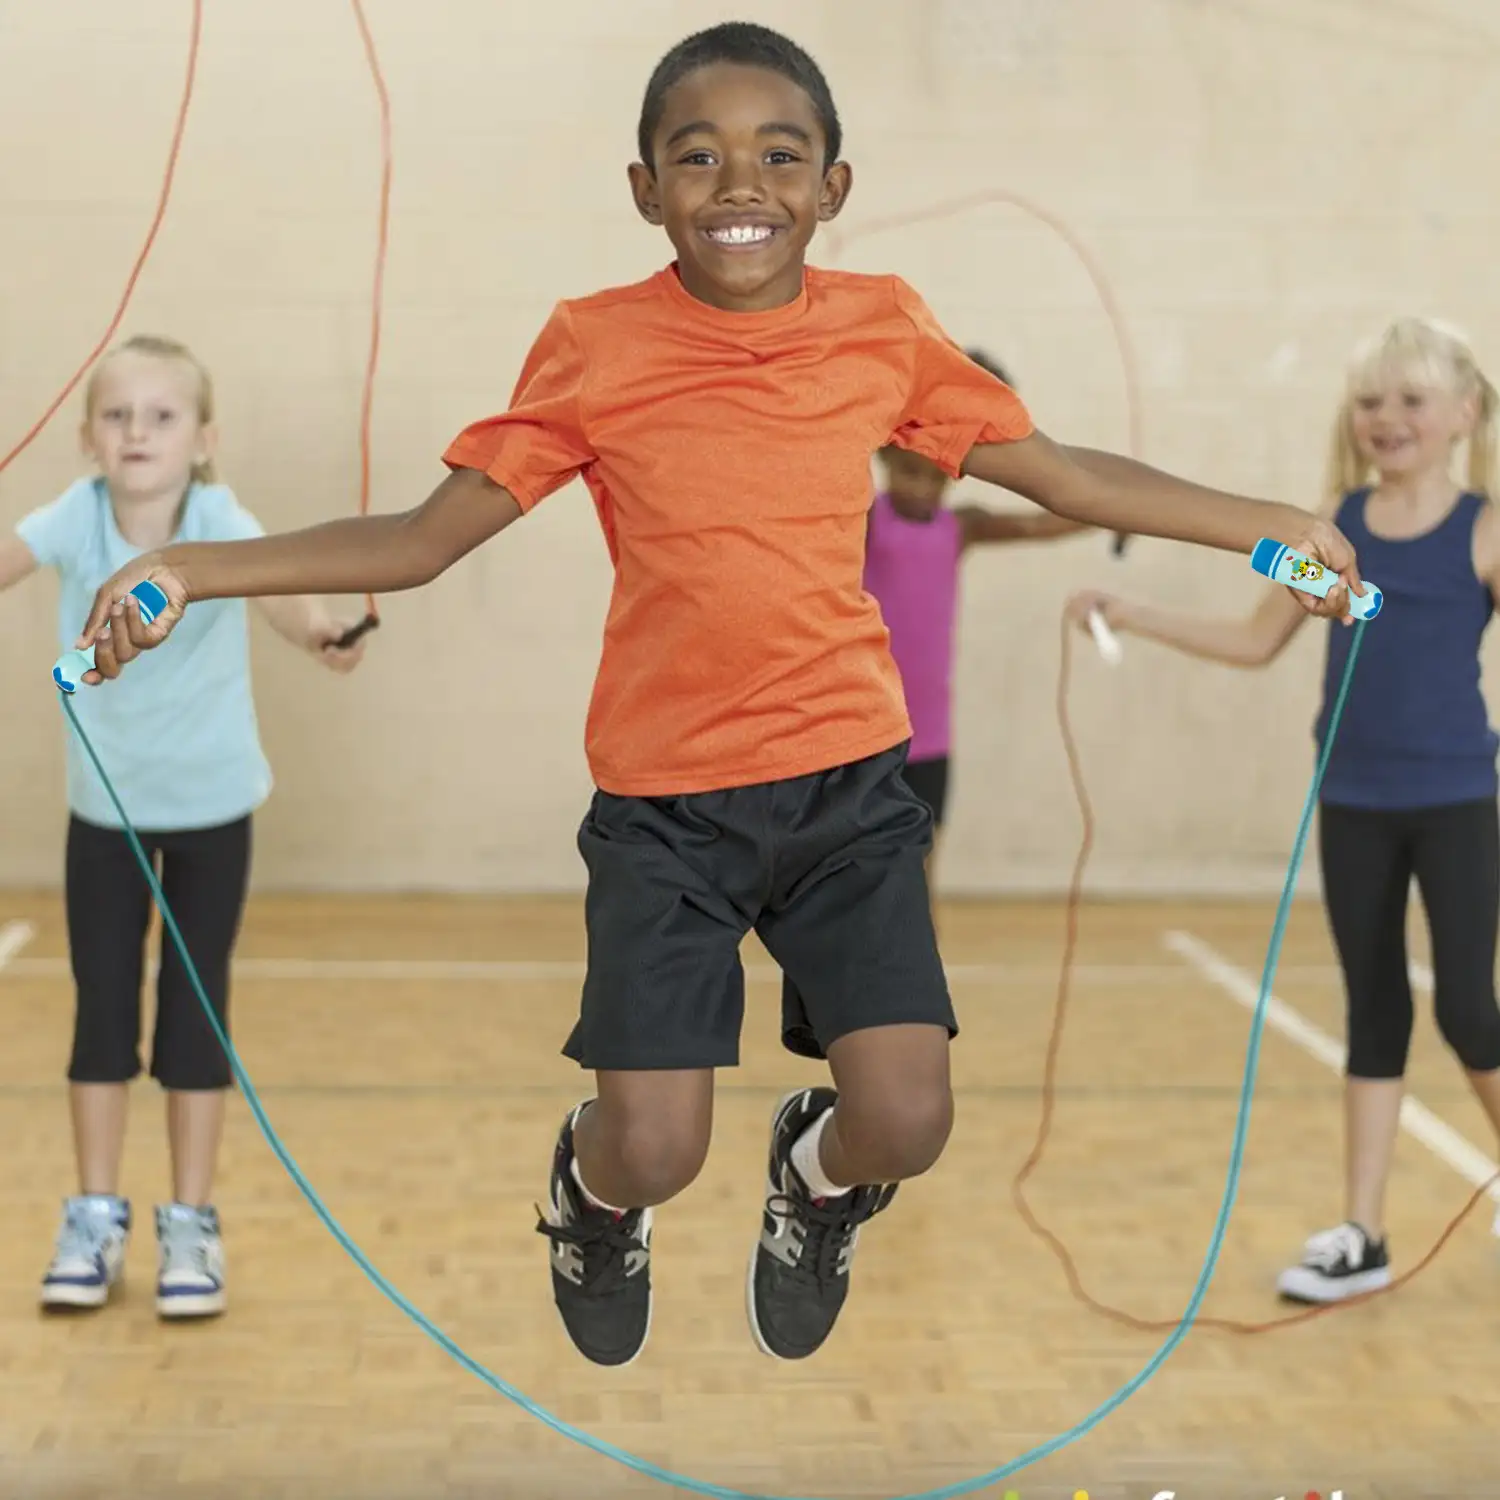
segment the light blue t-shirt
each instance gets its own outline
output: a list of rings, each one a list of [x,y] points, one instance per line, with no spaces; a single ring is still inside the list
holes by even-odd
[[[71,704],[116,789],[129,821],[141,831],[163,832],[223,825],[255,811],[271,792],[271,773],[261,746],[251,687],[246,601],[227,599],[192,603],[165,643],[135,659],[118,680],[76,692]],[[83,479],[18,523],[17,532],[40,565],[57,569],[60,578],[59,649],[72,649],[102,583],[143,551],[121,537],[103,480]],[[192,485],[173,542],[239,540],[263,535],[263,529],[224,485]],[[98,826],[119,827],[119,819],[75,733],[65,724],[68,803],[74,815]]]

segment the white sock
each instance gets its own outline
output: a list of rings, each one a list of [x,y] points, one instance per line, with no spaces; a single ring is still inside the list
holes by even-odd
[[[624,1215],[629,1210],[619,1208],[604,1202],[592,1193],[582,1178],[576,1154],[570,1164],[571,1176],[588,1204],[595,1208],[602,1209],[617,1215]]]
[[[792,1165],[813,1198],[839,1197],[850,1191],[850,1187],[833,1183],[827,1176],[820,1159],[820,1145],[823,1132],[834,1111],[830,1108],[821,1115],[794,1141],[790,1155]]]

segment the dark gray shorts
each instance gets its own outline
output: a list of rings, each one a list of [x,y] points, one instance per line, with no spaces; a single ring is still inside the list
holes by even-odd
[[[924,865],[932,840],[932,812],[901,778],[907,749],[904,744],[861,761],[793,779],[705,793],[649,798],[596,793],[577,838],[589,875],[586,909],[588,963],[579,1020],[562,1051],[592,1070],[686,1069],[737,1065],[744,1004],[740,942],[753,929],[784,973],[782,1043],[792,1052],[817,1058],[846,1033],[875,1026],[922,1023],[958,1030],[932,924]]]

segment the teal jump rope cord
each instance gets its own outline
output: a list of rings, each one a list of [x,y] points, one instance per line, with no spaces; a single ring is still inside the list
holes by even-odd
[[[380,1292],[462,1368],[561,1436],[660,1483],[720,1500],[781,1500],[774,1497],[713,1484],[668,1470],[577,1428],[547,1410],[480,1363],[413,1305],[373,1264],[334,1217],[274,1131],[252,1083],[210,1003],[154,871],[67,694],[60,694],[67,716],[112,803],[176,951],[230,1063],[250,1109],[271,1150],[329,1232]],[[1181,1322],[1139,1372],[1073,1427],[985,1474],[936,1489],[900,1496],[894,1500],[945,1500],[979,1491],[1015,1474],[1081,1439],[1145,1385],[1187,1336],[1207,1294],[1220,1255],[1239,1184],[1265,1017],[1312,820],[1365,628],[1363,621],[1354,624],[1355,634],[1318,762],[1302,813],[1272,931],[1252,1023],[1225,1190],[1202,1269]]]

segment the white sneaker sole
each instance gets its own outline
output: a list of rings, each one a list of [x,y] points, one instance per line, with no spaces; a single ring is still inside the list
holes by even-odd
[[[762,1334],[757,1318],[755,1298],[755,1275],[760,1247],[760,1239],[758,1235],[751,1251],[746,1278],[746,1312],[748,1324],[755,1344],[762,1354],[781,1362],[791,1362],[770,1347]]]
[[[780,1362],[797,1362],[775,1352],[768,1344],[758,1322],[755,1298],[755,1275],[764,1227],[765,1203],[768,1198],[781,1192],[768,1176],[765,1183],[764,1194],[760,1207],[759,1225],[750,1253],[746,1277],[746,1315],[753,1340],[761,1353]],[[773,1112],[773,1134],[789,1102],[806,1092],[805,1087],[789,1091],[782,1096]]]
[[[109,1300],[116,1283],[99,1286],[88,1286],[62,1283],[46,1285],[42,1288],[39,1301],[42,1307],[52,1309],[94,1309],[104,1306]]]
[[[1291,1301],[1320,1305],[1334,1303],[1384,1288],[1390,1284],[1392,1276],[1389,1266],[1337,1278],[1328,1277],[1308,1267],[1296,1266],[1284,1271],[1278,1280],[1277,1289],[1280,1296]]]
[[[170,1296],[157,1296],[157,1316],[167,1320],[197,1319],[221,1315],[227,1308],[227,1295],[222,1289],[216,1292],[196,1294],[178,1294]]]

